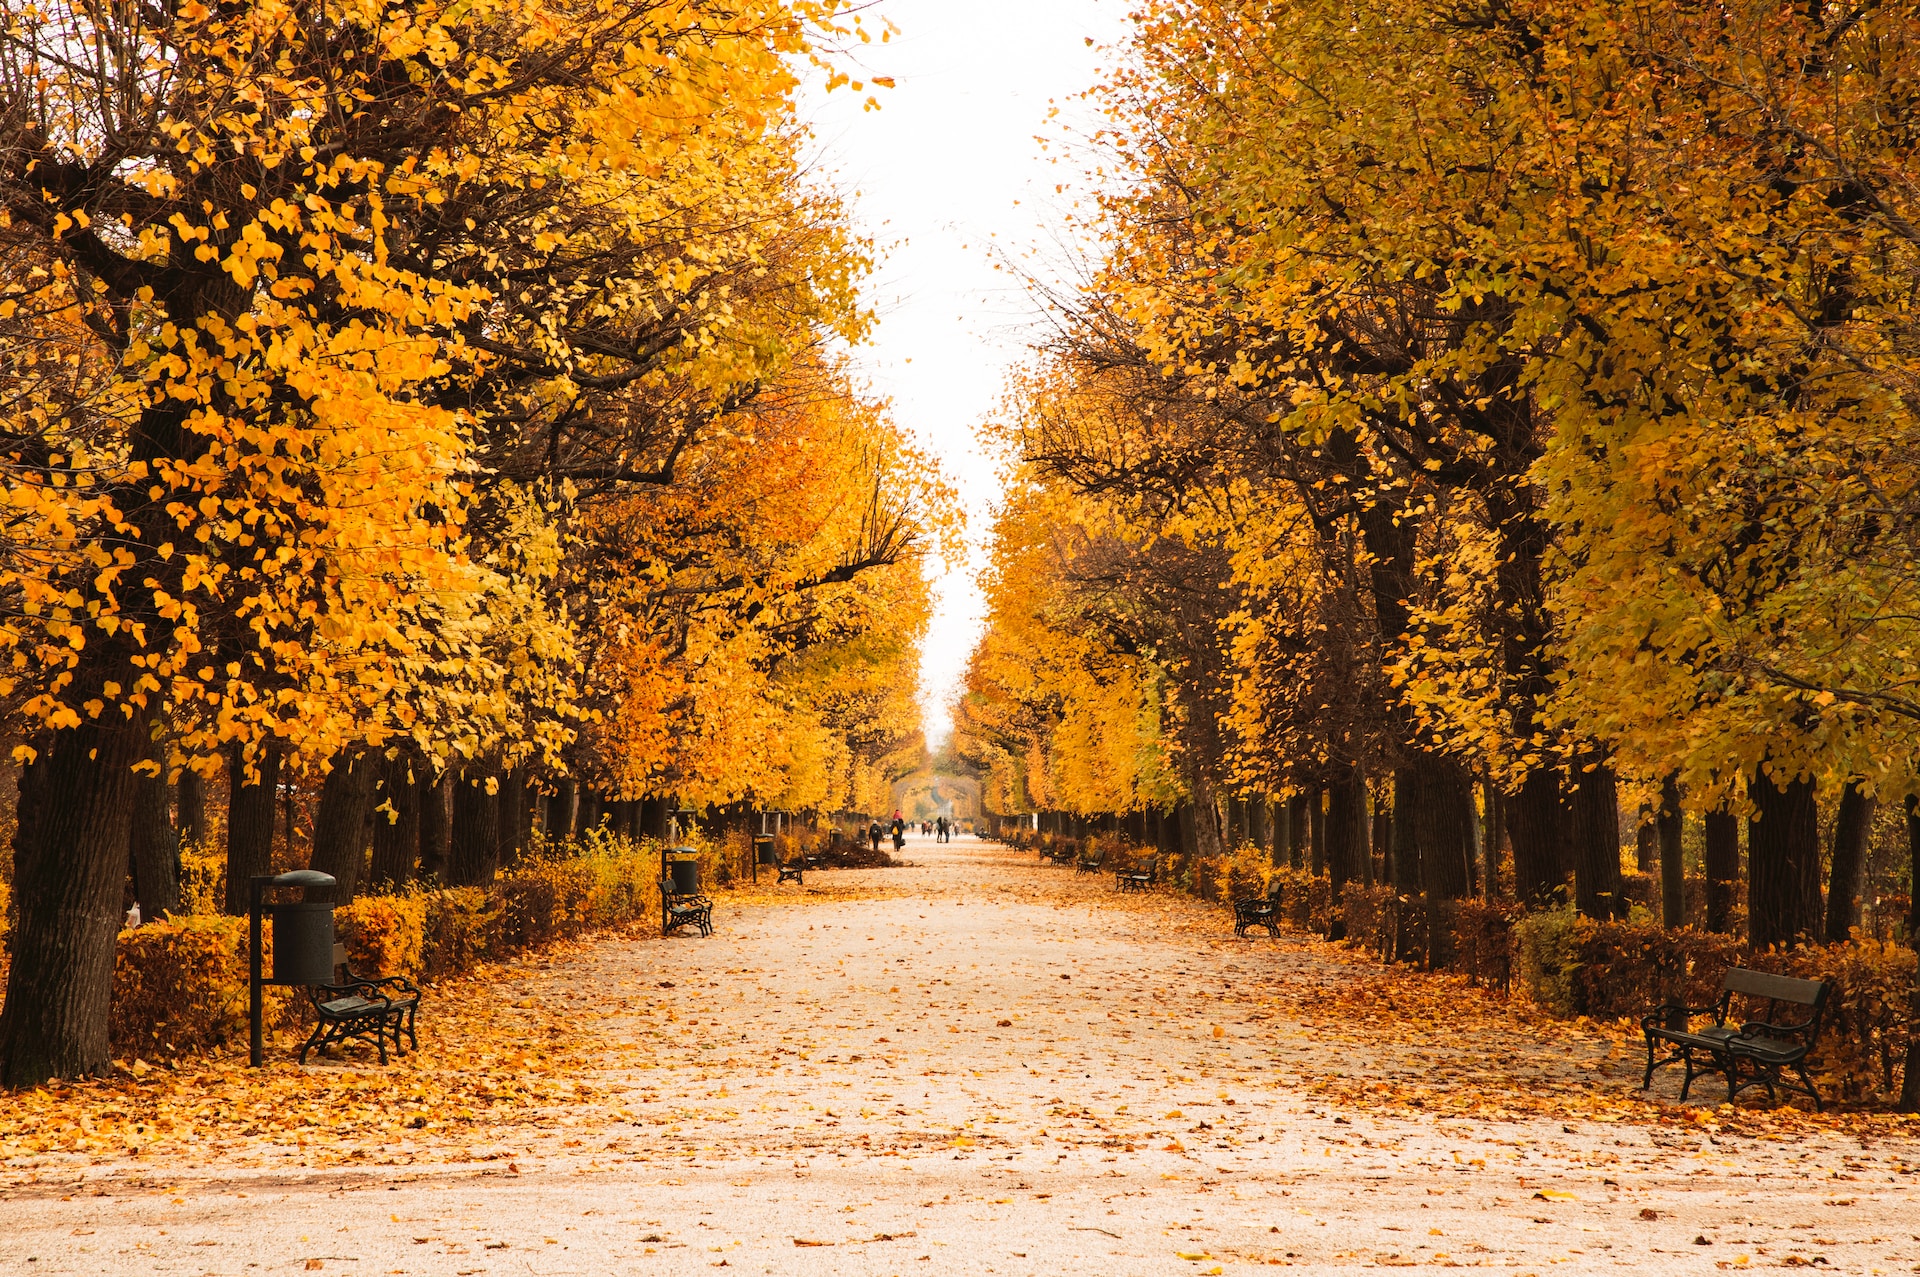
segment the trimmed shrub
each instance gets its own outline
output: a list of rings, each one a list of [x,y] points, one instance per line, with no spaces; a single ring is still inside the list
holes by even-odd
[[[244,1040],[248,1021],[247,920],[220,916],[185,916],[121,933],[116,950],[109,1027],[110,1042],[115,1055],[158,1057],[205,1050]],[[286,989],[269,987],[266,991],[266,1021],[271,1027],[298,1015]],[[263,960],[271,970],[271,923],[267,924]]]

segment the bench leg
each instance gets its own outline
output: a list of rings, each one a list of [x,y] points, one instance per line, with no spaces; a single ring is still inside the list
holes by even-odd
[[[1822,1111],[1823,1106],[1821,1097],[1803,1063],[1794,1066],[1796,1072],[1800,1078],[1808,1096],[1813,1100],[1817,1113]]]

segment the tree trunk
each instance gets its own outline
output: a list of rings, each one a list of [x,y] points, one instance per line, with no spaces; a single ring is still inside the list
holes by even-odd
[[[105,1073],[109,1066],[108,1017],[116,936],[121,925],[136,765],[148,747],[147,732],[111,711],[71,729],[40,733],[30,741],[38,755],[20,771],[14,847],[13,929],[8,937],[11,959],[4,1005],[0,1007],[0,1087],[31,1087],[55,1077],[71,1078]]]
[[[182,770],[178,783],[178,814],[177,827],[180,840],[183,844],[202,847],[209,837],[206,814],[205,780],[193,770]]]
[[[573,815],[576,787],[575,782],[569,779],[558,782],[555,792],[546,798],[543,832],[549,845],[556,845],[569,839],[573,831]]]
[[[498,826],[498,864],[508,867],[516,862],[524,849],[520,834],[520,827],[526,807],[530,804],[531,798],[517,775],[511,773],[501,776],[496,797]]]
[[[1905,800],[1906,826],[1909,840],[1910,900],[1906,934],[1910,946],[1920,952],[1920,798],[1910,795]],[[1907,1113],[1920,1112],[1920,1032],[1912,1032],[1909,1036],[1904,1065],[1900,1109]],[[1920,1023],[1920,978],[1917,978],[1909,1003],[1910,1014]]]
[[[1415,787],[1413,821],[1422,890],[1436,901],[1455,900],[1467,895],[1470,882],[1467,859],[1470,830],[1465,819],[1466,803],[1461,800],[1469,781],[1455,762],[1437,754],[1420,754],[1413,762]]]
[[[1850,781],[1843,789],[1835,824],[1825,928],[1827,943],[1844,943],[1850,939],[1852,930],[1859,922],[1859,900],[1864,887],[1868,839],[1876,802],[1857,781]]]
[[[133,868],[135,895],[145,921],[160,921],[178,911],[180,849],[178,835],[170,821],[169,787],[163,773],[150,776],[135,774],[130,826],[129,859]],[[155,752],[164,759],[164,749]]]
[[[323,781],[315,817],[310,868],[334,877],[337,884],[331,899],[339,906],[350,902],[356,893],[367,850],[368,816],[376,802],[375,791],[381,761],[377,753],[357,744],[339,751],[331,761],[331,766]]]
[[[476,767],[452,783],[452,824],[447,876],[449,883],[456,886],[484,886],[492,882],[496,872],[499,847],[499,804],[497,794],[488,794],[486,787],[487,774]]]
[[[1661,906],[1663,927],[1677,929],[1684,925],[1685,901],[1683,850],[1683,816],[1677,776],[1669,775],[1663,782],[1656,819],[1657,843],[1661,877]]]
[[[1264,799],[1248,800],[1247,808],[1250,841],[1258,849],[1270,851],[1272,844],[1272,832],[1271,805]]]
[[[666,838],[670,804],[666,797],[656,797],[643,800],[641,807],[641,836],[657,842],[664,842]]]
[[[1325,788],[1317,786],[1310,791],[1308,808],[1311,842],[1311,871],[1315,877],[1323,876],[1327,870],[1325,804]]]
[[[521,799],[517,807],[517,822],[511,833],[511,845],[516,859],[531,848],[533,841],[535,814],[542,801],[542,796],[536,786],[527,779],[523,779],[520,785]]]
[[[1576,772],[1568,795],[1569,833],[1575,852],[1575,900],[1578,911],[1586,917],[1607,920],[1625,916],[1625,907],[1620,866],[1617,785],[1612,768],[1585,755],[1582,769]]]
[[[1557,773],[1543,766],[1527,773],[1518,792],[1509,796],[1504,804],[1515,879],[1515,895],[1522,903],[1537,908],[1548,904],[1565,879],[1560,870],[1560,787]]]
[[[1396,896],[1415,897],[1421,891],[1420,845],[1415,816],[1419,806],[1417,794],[1417,773],[1410,760],[1395,770],[1393,778],[1393,802],[1391,839],[1392,881]]]
[[[1371,797],[1372,807],[1370,851],[1367,861],[1369,887],[1375,884],[1374,858],[1380,858],[1379,879],[1383,882],[1391,882],[1391,858],[1392,829],[1389,782],[1372,787]]]
[[[1817,812],[1813,782],[1803,777],[1778,786],[1762,765],[1749,781],[1749,795],[1757,810],[1748,827],[1749,945],[1754,951],[1780,945],[1794,946],[1818,937],[1822,920]]]
[[[602,805],[600,797],[597,793],[583,788],[579,791],[576,811],[575,836],[580,838],[600,823],[602,812]]]
[[[414,764],[405,754],[390,759],[380,758],[373,825],[370,884],[378,890],[399,891],[412,880],[421,842],[420,789],[412,777]]]
[[[1506,809],[1507,803],[1506,797],[1495,783],[1489,780],[1483,787],[1486,817],[1484,893],[1490,898],[1500,895],[1503,887],[1500,870],[1503,852],[1507,849]]]
[[[1657,808],[1653,803],[1641,802],[1637,811],[1634,846],[1636,872],[1645,873],[1658,863],[1658,845]]]
[[[415,772],[420,814],[419,877],[434,882],[445,882],[450,841],[449,792],[455,782],[450,772],[431,778],[424,769]]]
[[[1349,767],[1329,785],[1325,830],[1325,856],[1335,920],[1328,936],[1333,939],[1341,939],[1345,931],[1337,909],[1342,888],[1349,882],[1364,883],[1363,859],[1366,854],[1366,785],[1356,768]]]
[[[1311,836],[1311,817],[1309,809],[1309,798],[1307,794],[1295,794],[1288,798],[1288,863],[1291,868],[1298,870],[1306,863],[1307,851]]]
[[[245,916],[249,906],[249,884],[252,877],[270,873],[282,752],[279,742],[270,740],[260,749],[255,760],[257,779],[248,781],[239,749],[229,750],[229,806],[227,828],[225,911],[232,916]]]
[[[1726,934],[1732,931],[1732,909],[1739,878],[1739,825],[1736,817],[1729,811],[1716,810],[1706,813],[1703,819],[1704,844],[1703,855],[1706,892],[1706,929],[1712,932]]]

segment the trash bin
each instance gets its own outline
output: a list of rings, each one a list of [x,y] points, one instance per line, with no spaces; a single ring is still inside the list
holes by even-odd
[[[275,903],[267,911],[273,925],[273,983],[279,985],[313,985],[331,983],[335,977],[333,950],[335,941],[333,921],[334,904],[320,902]]]
[[[692,895],[699,894],[700,888],[698,861],[690,857],[684,859],[676,858],[670,861],[669,867],[672,892],[677,895]]]

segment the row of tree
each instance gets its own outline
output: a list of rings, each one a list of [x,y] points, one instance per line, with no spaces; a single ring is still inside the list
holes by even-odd
[[[484,882],[541,795],[580,791],[593,803],[758,801],[790,808],[871,805],[910,719],[915,641],[928,611],[918,557],[945,532],[914,512],[938,508],[938,476],[851,381],[839,354],[869,323],[855,292],[870,257],[834,193],[810,178],[793,101],[797,72],[862,33],[837,0],[393,0],[108,6],[35,0],[12,10],[0,60],[0,426],[6,497],[0,552],[0,711],[20,773],[9,985],[0,1019],[0,1085],[105,1069],[106,1005],[130,839],[143,892],[166,904],[168,784],[192,814],[204,779],[225,778],[229,904],[270,861],[276,796],[296,781],[317,788],[312,861],[353,882],[372,809],[377,873],[402,880],[417,868],[418,824],[448,815],[447,880]]]
[[[1081,293],[1054,299],[1055,337],[1011,391],[1000,428],[1018,471],[994,532],[989,624],[959,717],[959,747],[992,773],[997,808],[1096,813],[1191,807],[1197,850],[1217,854],[1227,802],[1325,793],[1326,859],[1335,883],[1364,876],[1369,788],[1385,792],[1394,883],[1447,898],[1470,890],[1475,815],[1500,821],[1519,898],[1541,904],[1566,887],[1589,915],[1622,914],[1620,808],[1645,803],[1676,875],[1683,808],[1704,814],[1709,879],[1736,876],[1739,820],[1748,821],[1749,938],[1760,946],[1846,931],[1875,803],[1913,804],[1920,729],[1920,339],[1912,304],[1920,269],[1914,86],[1920,83],[1920,16],[1912,6],[1568,0],[1414,0],[1413,4],[1160,0],[1142,5],[1122,67],[1098,92],[1111,125],[1093,144],[1108,184],[1095,227],[1105,252]],[[1831,855],[1822,855],[1817,802],[1837,804]]]

